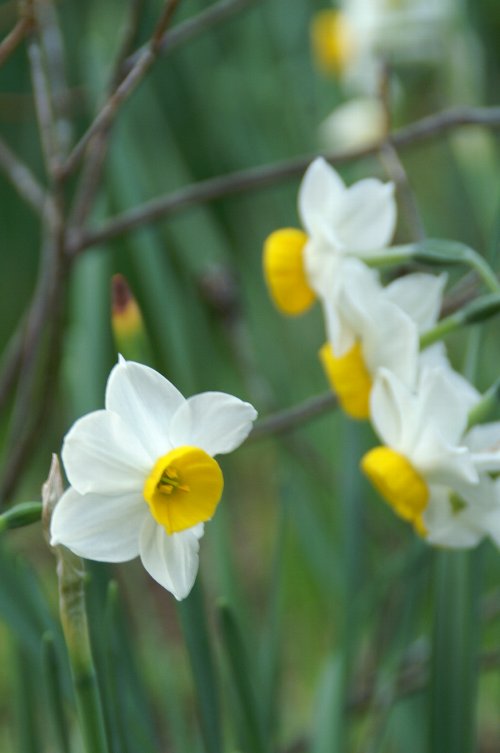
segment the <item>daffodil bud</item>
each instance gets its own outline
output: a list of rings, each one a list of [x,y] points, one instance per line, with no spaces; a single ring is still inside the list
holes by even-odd
[[[111,323],[117,351],[126,357],[141,360],[149,360],[150,349],[148,339],[140,309],[125,278],[120,274],[115,274],[112,279],[112,310]]]

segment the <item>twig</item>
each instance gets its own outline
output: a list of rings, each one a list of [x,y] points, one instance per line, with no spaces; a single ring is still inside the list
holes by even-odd
[[[160,43],[160,54],[169,53],[187,41],[201,34],[210,28],[222,22],[260,0],[220,0],[194,17],[179,24],[174,28],[166,32]],[[125,64],[127,70],[131,68],[145,49],[144,45],[127,59]]]
[[[43,213],[47,198],[44,190],[28,167],[15,155],[2,139],[0,139],[0,164],[7,177],[18,193],[26,202],[30,206],[39,214]]]
[[[253,441],[290,431],[313,419],[321,416],[337,407],[338,403],[335,396],[331,391],[327,393],[310,398],[298,405],[291,408],[280,411],[258,421],[255,425],[247,441]]]
[[[13,495],[21,476],[22,471],[50,415],[56,393],[62,343],[64,302],[63,287],[65,270],[59,270],[60,280],[54,286],[52,294],[40,295],[31,310],[40,316],[35,322],[31,332],[31,338],[37,337],[37,341],[24,341],[24,362],[28,370],[26,379],[20,385],[17,413],[13,419],[13,433],[15,440],[11,445],[4,467],[0,485],[0,503],[2,504]],[[49,342],[45,358],[43,381],[37,406],[31,393],[37,376],[36,361],[42,333],[47,322],[49,325]]]
[[[425,239],[426,235],[423,223],[413,191],[410,184],[408,176],[396,150],[390,142],[383,144],[380,150],[380,158],[382,163],[385,167],[389,177],[394,181],[409,232],[412,240],[419,241]]]
[[[130,230],[154,222],[195,205],[231,195],[269,186],[301,175],[316,155],[306,155],[265,166],[244,170],[198,182],[124,212],[105,223],[101,228],[70,239],[68,251],[73,254],[121,235]],[[493,128],[500,128],[500,107],[490,108],[464,108],[448,110],[422,119],[402,128],[391,135],[388,143],[396,148],[404,148],[435,137],[460,126],[477,125]],[[340,165],[378,154],[384,142],[377,142],[366,147],[327,154],[326,158],[331,164]]]
[[[130,0],[129,14],[122,37],[119,49],[110,79],[110,83],[108,89],[108,96],[118,87],[122,79],[129,71],[132,66],[127,65],[132,46],[137,35],[142,9],[144,5],[144,0]],[[133,63],[135,63],[141,53],[147,48],[146,44],[135,56]]]
[[[46,74],[44,67],[40,45],[33,33],[28,41],[28,54],[30,65],[33,91],[41,144],[47,173],[50,177],[54,176],[57,165],[57,158],[58,150],[56,129]]]
[[[46,71],[50,92],[49,98],[53,108],[54,120],[54,147],[56,151],[55,160],[56,164],[61,164],[70,146],[72,126],[69,120],[69,96],[65,73],[64,46],[59,21],[53,0],[44,0],[44,2],[36,4],[36,18],[41,38],[46,64]]]
[[[167,0],[161,17],[156,27],[149,44],[127,75],[105,104],[92,123],[76,145],[63,166],[60,167],[59,177],[66,177],[74,171],[84,154],[91,140],[100,132],[109,128],[116,117],[122,104],[127,100],[141,82],[159,55],[162,37],[180,0]]]
[[[27,15],[20,18],[9,34],[4,38],[0,44],[0,68],[4,64],[9,57],[23,40],[30,31],[32,27],[32,19]]]
[[[24,322],[11,338],[3,356],[0,377],[0,411],[2,410],[10,395],[14,387],[21,367],[23,350],[22,343],[24,331]]]
[[[68,227],[75,229],[82,227],[91,211],[97,193],[108,148],[111,125],[99,131],[92,140],[92,148],[87,155],[69,216]],[[130,11],[117,57],[114,64],[105,98],[108,99],[120,84],[123,77],[124,60],[129,53],[137,32],[138,25],[140,20],[140,12],[145,0],[131,0]]]

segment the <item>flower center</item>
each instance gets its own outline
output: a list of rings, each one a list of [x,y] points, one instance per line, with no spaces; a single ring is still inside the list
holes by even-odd
[[[361,468],[378,491],[392,507],[396,514],[413,525],[417,533],[422,536],[426,536],[426,529],[423,520],[423,514],[427,506],[429,498],[429,490],[426,482],[414,468],[405,456],[387,447],[379,446],[368,452],[362,459]]]
[[[158,459],[144,484],[143,495],[150,508],[153,518],[170,534],[185,530],[210,519],[213,515],[222,494],[223,486],[223,478],[221,470],[217,462],[200,448],[184,446],[175,449]]]
[[[304,248],[308,239],[307,235],[301,230],[292,228],[284,228],[274,232],[265,240],[263,259],[264,276],[272,299],[279,310],[288,315],[295,315],[303,313],[311,306],[315,299],[315,294],[309,285],[304,265]]]
[[[370,413],[369,404],[369,399],[372,386],[372,380],[362,354],[361,344],[357,342],[347,353],[340,357],[336,357],[330,342],[323,345],[319,352],[320,359],[327,377],[332,388],[336,393],[343,410],[352,417],[358,419],[367,419]]]

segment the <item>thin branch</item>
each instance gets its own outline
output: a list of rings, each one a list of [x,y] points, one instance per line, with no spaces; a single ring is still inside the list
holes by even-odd
[[[253,441],[287,432],[297,428],[313,419],[320,417],[328,411],[332,410],[338,406],[338,402],[336,397],[332,392],[328,392],[321,395],[310,398],[296,406],[275,413],[258,421],[255,425],[247,441]]]
[[[306,155],[263,166],[216,177],[190,185],[126,211],[110,220],[100,228],[78,237],[70,238],[69,253],[74,254],[86,248],[102,243],[127,232],[167,217],[195,205],[235,194],[263,188],[301,175],[316,155]],[[395,148],[404,148],[436,137],[460,126],[481,125],[495,129],[500,127],[500,107],[488,108],[462,108],[448,110],[422,119],[402,128],[391,135],[388,143]],[[326,159],[334,165],[340,165],[371,156],[377,155],[385,142],[377,142],[366,147],[327,154]]]
[[[380,154],[380,160],[385,167],[388,175],[394,182],[396,189],[408,228],[412,240],[419,241],[425,239],[426,235],[423,223],[408,176],[396,150],[392,144],[388,142],[381,147]]]
[[[165,54],[169,53],[181,45],[234,15],[261,0],[220,0],[194,17],[179,24],[174,28],[166,32],[160,43],[160,53]],[[126,60],[127,69],[133,66],[145,49],[144,45]]]
[[[91,211],[98,190],[105,161],[108,150],[111,125],[99,131],[92,140],[92,148],[87,155],[68,219],[68,227],[75,229],[82,227]],[[117,56],[114,64],[105,98],[107,100],[117,88],[123,79],[124,71],[124,61],[129,53],[137,33],[144,0],[131,0],[129,14]]]
[[[8,35],[4,38],[0,44],[0,67],[3,66],[6,61],[28,34],[32,28],[32,20],[27,14],[26,16],[21,17]]]
[[[36,19],[38,26],[45,58],[50,101],[53,108],[54,120],[54,148],[57,152],[54,160],[56,164],[61,164],[70,146],[72,127],[69,117],[69,95],[65,71],[65,59],[64,44],[57,12],[53,0],[43,0],[45,1],[36,5]]]
[[[121,106],[132,94],[143,79],[159,55],[162,38],[180,0],[167,0],[162,14],[149,43],[125,78],[107,101],[92,123],[76,145],[65,163],[60,169],[59,177],[66,177],[73,172],[84,155],[89,144],[96,135],[110,127],[117,115]]]
[[[15,155],[2,139],[0,139],[0,165],[7,177],[18,193],[38,214],[42,213],[46,204],[47,198],[44,190],[28,167]]]
[[[30,64],[32,84],[40,138],[47,174],[52,177],[56,171],[58,149],[56,128],[47,78],[42,56],[40,44],[33,33],[28,41],[28,56]]]

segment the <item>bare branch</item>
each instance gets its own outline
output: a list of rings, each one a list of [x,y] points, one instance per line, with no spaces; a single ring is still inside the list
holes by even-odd
[[[162,38],[174,12],[180,0],[167,0],[161,17],[156,27],[150,42],[146,49],[142,52],[137,61],[127,75],[107,101],[88,129],[76,145],[65,163],[61,168],[59,173],[60,177],[65,177],[72,173],[84,155],[88,145],[93,138],[102,131],[108,129],[116,117],[122,104],[127,100],[141,82],[155,61],[159,53]]]
[[[275,413],[257,421],[247,441],[254,441],[273,436],[293,430],[314,419],[320,417],[338,406],[338,402],[336,397],[332,392],[328,392],[321,395],[310,398],[298,405]]]
[[[32,26],[32,19],[27,15],[20,18],[9,34],[4,38],[0,44],[0,68],[5,63],[8,58],[15,50],[31,30]]]
[[[232,16],[261,0],[220,0],[194,17],[182,22],[163,36],[160,45],[160,54],[169,53],[187,41],[203,33],[210,28],[221,23]],[[142,47],[129,57],[125,64],[129,68],[135,64],[140,55],[144,52],[146,47]]]
[[[30,206],[39,214],[43,212],[47,198],[44,190],[30,170],[11,150],[0,138],[0,164],[7,177],[18,193],[26,202]]]
[[[57,165],[57,157],[58,149],[56,128],[47,78],[43,63],[41,48],[37,39],[33,33],[28,41],[28,56],[30,63],[33,91],[40,138],[46,169],[49,176],[53,176]]]
[[[213,178],[190,185],[126,211],[105,223],[99,230],[91,231],[81,237],[70,238],[69,253],[74,254],[88,247],[102,243],[136,228],[152,223],[195,205],[228,196],[269,186],[301,175],[316,155],[305,155],[268,165]],[[500,127],[500,107],[487,108],[463,108],[447,110],[422,119],[404,127],[392,134],[388,142],[393,148],[404,148],[433,138],[461,126],[472,125],[481,125],[495,129]],[[385,142],[377,142],[372,145],[361,148],[326,154],[326,160],[335,165],[340,165],[378,154]]]
[[[92,139],[92,147],[85,160],[68,221],[68,227],[76,229],[82,227],[91,211],[98,190],[104,164],[107,155],[111,125],[99,131]],[[124,62],[129,53],[137,32],[144,0],[131,0],[129,14],[123,36],[110,78],[108,89],[105,97],[106,101],[120,84],[123,78]]]

